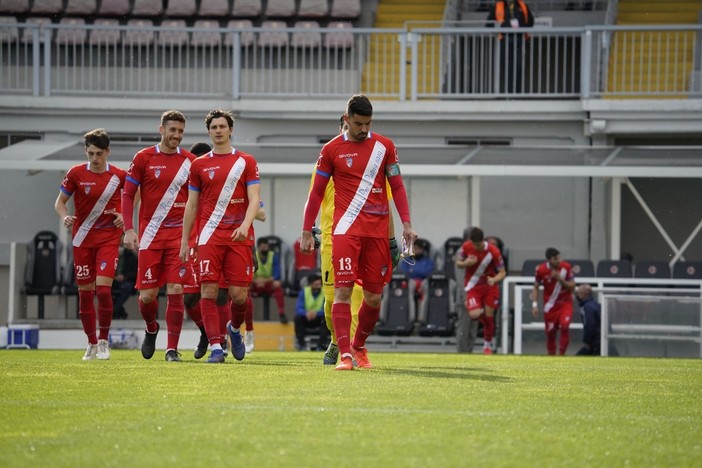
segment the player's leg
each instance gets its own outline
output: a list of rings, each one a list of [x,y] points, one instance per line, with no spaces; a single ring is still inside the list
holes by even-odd
[[[547,345],[547,353],[550,355],[556,355],[556,345],[558,328],[558,324],[556,319],[554,316],[553,311],[544,314],[544,320]]]
[[[158,295],[162,270],[162,262],[161,255],[162,251],[158,250],[149,250],[144,249],[138,251],[137,288],[139,292],[138,302],[139,310],[145,323],[146,330],[141,349],[142,355],[145,359],[149,359],[153,356],[155,349],[156,338],[160,328],[157,318],[158,310]]]
[[[231,348],[233,356],[238,360],[243,360],[246,353],[245,345],[241,334],[240,327],[244,322],[247,306],[247,300],[249,292],[249,287],[253,277],[253,262],[249,246],[241,245],[227,246],[224,261],[223,275],[229,286],[229,292],[231,299],[231,320],[227,328],[231,342]]]
[[[330,333],[330,343],[324,355],[323,360],[323,365],[336,365],[338,360],[339,352],[336,335],[334,329],[332,318],[332,305],[334,301],[334,271],[332,267],[332,256],[330,251],[322,251],[320,255],[323,286],[323,293],[325,297],[324,312],[324,317],[327,328]]]
[[[335,279],[335,288],[334,301],[332,307],[332,317],[333,325],[337,338],[337,342],[341,356],[341,362],[336,368],[340,370],[353,370],[350,332],[351,324],[351,309],[350,305],[352,289],[356,279],[357,265],[361,248],[360,239],[356,236],[334,235],[332,245],[332,261]]]
[[[95,280],[95,291],[97,299],[97,315],[99,332],[98,337],[98,341],[97,358],[103,360],[110,359],[109,337],[109,333],[114,310],[112,296],[112,285],[116,270],[119,254],[119,245],[116,243],[110,245],[101,246],[96,249],[96,267],[95,271],[100,271]]]
[[[495,286],[488,286],[483,297],[484,311],[485,311],[483,320],[484,330],[483,332],[484,340],[483,350],[484,354],[492,354],[493,350],[493,340],[495,332],[495,311],[499,304],[499,289]]]
[[[253,312],[253,302],[250,294],[247,294],[246,305],[245,321],[245,325],[246,333],[244,339],[246,351],[246,354],[250,354],[253,350],[255,346],[254,339]]]
[[[569,329],[572,318],[573,310],[572,303],[568,302],[559,307],[559,326],[560,330],[559,351],[559,355],[565,355],[569,344]]]
[[[167,305],[166,309],[167,337],[166,360],[170,362],[180,362],[181,360],[178,350],[179,340],[182,330],[184,320],[185,308],[183,300],[183,285],[192,283],[194,281],[192,273],[192,267],[190,262],[182,263],[179,257],[179,249],[168,249],[164,251],[163,260],[166,273],[167,287]]]
[[[79,314],[84,332],[88,341],[88,345],[82,360],[93,360],[97,358],[97,346],[98,342],[96,324],[96,311],[94,302],[95,290],[95,276],[94,272],[96,264],[95,259],[95,249],[83,247],[74,247],[74,275],[78,289],[78,300]]]
[[[221,275],[223,252],[219,246],[205,245],[201,245],[198,249],[198,254],[200,262],[201,300],[200,300],[203,323],[207,334],[211,352],[207,362],[210,363],[221,363],[225,361],[225,358],[222,347],[222,338],[220,326],[219,313],[217,307],[218,284]]]

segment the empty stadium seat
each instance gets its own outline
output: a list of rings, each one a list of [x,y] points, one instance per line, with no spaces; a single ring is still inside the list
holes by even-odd
[[[330,16],[336,18],[356,18],[360,16],[361,11],[361,7],[360,0],[334,0],[331,9]]]
[[[327,0],[301,0],[297,14],[298,17],[312,17],[319,18],[327,16],[329,13],[329,5]]]
[[[260,15],[262,11],[262,7],[261,0],[235,0],[231,12],[231,17],[255,17]]]
[[[602,260],[597,264],[597,268],[596,272],[598,277],[621,278],[632,278],[632,267],[630,262],[626,260]]]
[[[130,11],[130,0],[101,0],[98,12],[98,16],[116,16],[127,15]]]
[[[378,335],[385,336],[406,336],[410,335],[413,329],[416,317],[415,292],[414,282],[410,280],[408,275],[403,272],[394,272],[390,281],[383,289],[380,311],[379,320],[375,330]]]
[[[230,12],[230,5],[228,0],[209,0],[205,1],[200,1],[200,7],[198,13],[199,16],[224,17],[229,16]]]
[[[287,26],[284,21],[267,20],[262,23],[257,45],[260,47],[275,48],[284,47],[288,45],[289,38],[286,30]]]
[[[679,261],[674,264],[673,271],[673,278],[680,279],[702,279],[702,261]]]
[[[324,46],[328,48],[351,48],[354,44],[354,36],[351,30],[353,27],[352,23],[339,21],[333,21],[328,24],[327,28],[328,32],[325,33],[324,40]]]
[[[671,278],[671,271],[669,263],[666,261],[638,261],[634,263],[634,277],[637,278],[660,279],[667,279]]]
[[[195,0],[168,0],[166,9],[165,14],[170,17],[174,16],[183,17],[189,17],[195,14],[197,10]]]
[[[131,15],[138,16],[160,16],[163,12],[163,5],[161,1],[157,0],[133,0],[133,4],[131,12]]]
[[[158,44],[163,46],[165,45],[175,47],[179,47],[186,46],[189,41],[189,33],[186,28],[186,24],[185,20],[164,20],[161,25],[163,29],[159,31],[158,38]]]
[[[532,277],[535,276],[535,271],[538,266],[546,261],[542,259],[527,259],[523,263],[521,271],[521,276],[528,276]]]
[[[226,28],[237,30],[238,29],[247,29],[253,27],[252,21],[247,19],[241,19],[237,20],[230,20]],[[248,47],[254,44],[255,40],[255,35],[253,31],[242,31],[240,34],[240,45],[243,47]],[[233,35],[230,33],[226,33],[224,41],[226,46],[233,46]]]
[[[0,42],[5,43],[9,43],[17,41],[19,37],[19,32],[16,26],[17,22],[16,18],[13,16],[0,16]]]
[[[30,13],[34,15],[35,14],[44,14],[57,15],[63,12],[63,0],[34,0],[32,6]]]
[[[295,0],[268,0],[266,10],[266,17],[273,18],[289,18],[295,16],[296,11],[296,7]]]
[[[90,15],[94,14],[97,10],[97,0],[68,0],[64,13],[68,15]]]
[[[97,18],[94,23],[95,26],[100,26],[100,29],[94,29],[90,30],[89,43],[92,46],[104,46],[115,45],[119,43],[121,35],[121,31],[114,27],[119,26],[119,22],[117,19],[107,18]],[[104,27],[107,29],[102,29]]]
[[[320,47],[322,42],[321,33],[319,30],[315,31],[306,31],[304,30],[319,29],[321,25],[316,21],[297,21],[294,25],[295,30],[292,34],[291,41],[291,46],[300,48],[307,47],[311,48]]]
[[[463,238],[459,237],[450,237],[443,243],[443,271],[446,276],[452,279],[456,279],[456,270],[454,257],[461,248],[463,244]]]
[[[30,17],[26,19],[26,24],[35,24],[40,26],[39,33],[39,42],[43,41],[44,35],[44,29],[41,25],[51,24],[51,19],[44,17]],[[21,42],[26,43],[32,43],[34,39],[34,28],[25,28],[23,33]]]
[[[77,26],[85,26],[85,21],[83,18],[65,17],[60,20],[59,25],[66,26],[56,30],[55,42],[60,45],[73,45],[85,43],[87,38],[87,29],[76,27]]]
[[[29,0],[3,0],[0,4],[0,13],[25,13],[29,11],[30,5]]]
[[[123,43],[132,46],[147,46],[154,43],[155,35],[155,30],[146,30],[142,28],[153,27],[153,23],[150,19],[133,18],[127,21],[127,25],[136,28],[133,30],[127,30],[123,32]]]
[[[39,231],[27,247],[27,262],[25,272],[25,284],[23,290],[24,295],[38,295],[38,318],[44,318],[44,296],[59,294],[61,285],[61,267],[60,260],[62,245],[57,235],[51,231]]]
[[[570,260],[566,260],[571,264],[573,273],[577,277],[594,277],[595,275],[594,263],[588,259],[582,259]]]
[[[420,325],[418,331],[419,336],[449,336],[453,335],[456,316],[455,304],[456,290],[456,282],[442,273],[432,273],[427,279],[422,282],[422,292],[419,307],[419,319]]]
[[[220,32],[215,30],[220,27],[219,22],[215,20],[203,19],[205,20],[197,20],[193,25],[193,29],[210,29],[214,31],[202,31],[192,30],[191,45],[195,47],[214,47],[219,46],[222,42],[222,36]]]

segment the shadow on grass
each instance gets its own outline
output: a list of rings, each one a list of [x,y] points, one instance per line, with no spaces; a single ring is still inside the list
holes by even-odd
[[[445,367],[430,367],[405,368],[378,368],[371,370],[374,372],[407,376],[430,378],[470,380],[505,383],[513,381],[512,379],[501,375],[489,374],[484,368],[467,368]]]

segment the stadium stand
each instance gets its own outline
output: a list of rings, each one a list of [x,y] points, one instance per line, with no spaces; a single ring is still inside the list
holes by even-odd
[[[330,13],[330,16],[334,18],[356,18],[360,16],[361,12],[361,7],[360,0],[334,0],[332,6]]]
[[[419,327],[418,332],[419,336],[449,336],[453,335],[456,316],[456,308],[455,304],[456,292],[456,281],[452,280],[442,273],[433,273],[427,279],[422,282],[422,298],[419,304]]]
[[[28,296],[38,296],[38,318],[44,318],[44,296],[59,294],[61,285],[61,269],[60,258],[62,246],[56,233],[49,231],[39,231],[28,245],[27,258],[25,273],[25,283],[23,293]]]
[[[352,48],[355,42],[353,33],[350,30],[354,27],[350,22],[340,21],[333,21],[328,24],[327,28],[329,32],[326,32],[324,36],[324,46],[327,48],[337,48],[341,49]]]
[[[261,15],[262,9],[262,4],[261,0],[235,0],[231,12],[231,17],[256,17]]]
[[[230,5],[228,0],[208,0],[206,1],[201,1],[199,9],[197,15],[203,17],[227,17],[230,13]]]
[[[156,17],[162,15],[164,11],[163,9],[163,5],[161,1],[147,0],[133,0],[133,4],[131,12],[131,16],[139,16]]]
[[[673,278],[678,279],[702,279],[702,261],[679,261],[674,264],[673,271]]]
[[[664,278],[666,279],[671,278],[671,271],[670,266],[667,261],[650,261],[644,260],[642,261],[638,261],[634,263],[634,277],[638,278],[659,279]]]
[[[381,302],[380,315],[380,319],[374,331],[381,336],[409,336],[412,332],[416,318],[415,289],[414,282],[410,280],[408,275],[403,272],[394,272],[390,281],[384,288]]]
[[[0,16],[0,43],[9,43],[16,42],[19,38],[19,34],[18,29],[15,25],[17,24],[17,19],[13,16]]]
[[[121,35],[121,31],[115,27],[119,25],[119,20],[112,18],[98,18],[94,21],[94,25],[98,26],[102,29],[96,30],[90,30],[89,45],[94,46],[113,46],[119,43]]]
[[[222,42],[222,36],[220,32],[214,30],[218,29],[220,26],[218,21],[210,19],[201,19],[194,22],[193,27],[195,29],[211,29],[214,31],[202,31],[192,30],[191,45],[195,47],[214,47],[219,46]]]
[[[65,28],[59,28],[56,32],[55,42],[60,45],[76,45],[86,43],[88,33],[87,29],[79,28],[74,26],[84,26],[86,21],[82,18],[69,17],[65,17],[60,20],[59,24],[69,27]]]
[[[194,15],[197,11],[196,0],[168,0],[167,7],[164,14],[168,17],[190,17]]]
[[[308,17],[321,18],[326,17],[329,13],[329,4],[327,0],[301,0],[297,14],[297,16],[303,18]]]
[[[295,0],[268,0],[266,8],[265,14],[267,18],[291,18],[295,16],[296,12],[296,4]]]
[[[632,278],[632,267],[630,262],[626,260],[602,260],[598,262],[596,272],[598,277],[621,278]]]
[[[233,30],[252,28],[253,24],[251,20],[245,19],[239,19],[235,20],[230,20],[226,27]],[[255,33],[252,31],[242,31],[240,34],[240,45],[243,47],[249,47],[255,44]],[[233,46],[233,34],[226,33],[224,41],[225,45],[229,47]]]
[[[321,31],[305,31],[312,29],[319,29],[320,25],[317,21],[296,21],[294,25],[295,30],[292,34],[290,43],[292,47],[301,48],[313,48],[320,47],[322,42]]]
[[[571,264],[573,273],[577,277],[595,277],[595,272],[594,263],[588,259],[578,259],[572,260],[568,259],[567,261]]]
[[[289,36],[287,31],[284,30],[288,27],[284,21],[270,20],[265,20],[262,24],[263,31],[260,32],[257,45],[261,48],[268,48],[272,49],[286,47],[289,42]]]
[[[161,28],[167,28],[158,32],[158,44],[162,46],[179,47],[187,46],[189,42],[189,32],[185,30],[186,26],[185,20],[179,19],[180,20],[166,19],[161,24]]]
[[[29,11],[30,7],[29,0],[3,0],[0,4],[0,13],[11,13],[15,14],[20,13],[25,13]]]
[[[32,15],[40,14],[41,15],[60,15],[63,11],[63,0],[34,0],[30,13]]]
[[[130,13],[130,0],[101,0],[97,14],[99,16],[122,16],[126,15]]]
[[[39,40],[41,41],[43,38],[43,33],[44,29],[41,26],[47,24],[51,24],[51,19],[46,17],[35,17],[33,16],[26,19],[26,24],[35,24],[40,25],[40,32]],[[33,43],[34,39],[34,30],[29,28],[25,28],[23,33],[21,42],[27,44]]]
[[[72,15],[87,16],[95,14],[97,10],[97,0],[68,0],[64,13],[64,14],[68,15]]]
[[[146,29],[138,29],[141,28],[152,27],[153,23],[150,19],[138,18],[133,18],[128,20],[127,25],[137,28],[136,30],[124,31],[122,40],[124,44],[131,46],[144,46],[153,45],[155,38],[155,31]]]

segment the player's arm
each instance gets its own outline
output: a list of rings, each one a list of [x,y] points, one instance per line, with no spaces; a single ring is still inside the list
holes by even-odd
[[[248,204],[244,220],[234,231],[232,235],[232,241],[242,241],[246,239],[248,235],[249,229],[260,208],[260,180],[249,181],[247,185],[247,190]]]
[[[259,207],[259,208],[256,214],[255,219],[259,221],[264,222],[267,220],[267,215],[265,211],[262,207]]]
[[[532,315],[534,318],[538,317],[538,300],[539,288],[540,284],[538,278],[539,277],[536,277],[531,296],[532,302]]]
[[[405,187],[400,173],[399,164],[395,162],[386,166],[386,176],[391,188],[391,191],[395,206],[397,210],[403,226],[403,233],[402,235],[406,245],[412,245],[417,237],[417,234],[412,227],[411,223],[408,200]]]
[[[567,270],[567,278],[562,278],[559,274],[558,280],[564,288],[571,292],[574,291],[575,287],[575,280],[574,275],[573,275],[571,270]]]
[[[506,270],[503,265],[500,267],[498,267],[498,271],[496,275],[488,278],[488,282],[491,286],[496,284],[500,282],[505,278],[507,274]]]
[[[182,262],[187,262],[189,258],[189,240],[194,224],[196,215],[198,211],[199,199],[200,192],[190,186],[188,193],[188,199],[185,206],[181,242],[179,255]]]
[[[63,225],[67,228],[71,228],[75,221],[76,217],[68,214],[68,208],[67,203],[70,198],[70,196],[61,189],[59,193],[55,202],[55,210],[58,216],[61,220]]]
[[[122,192],[122,210],[124,222],[124,229],[125,233],[123,243],[125,247],[135,252],[138,252],[138,236],[134,229],[133,216],[135,203],[141,198],[137,195],[139,187],[138,183],[134,179],[127,177],[124,188]]]
[[[314,241],[312,229],[318,214],[324,195],[331,174],[318,169],[314,177],[314,181],[306,202],[303,215],[303,226],[300,244],[300,250],[303,252],[312,252],[314,248]]]

